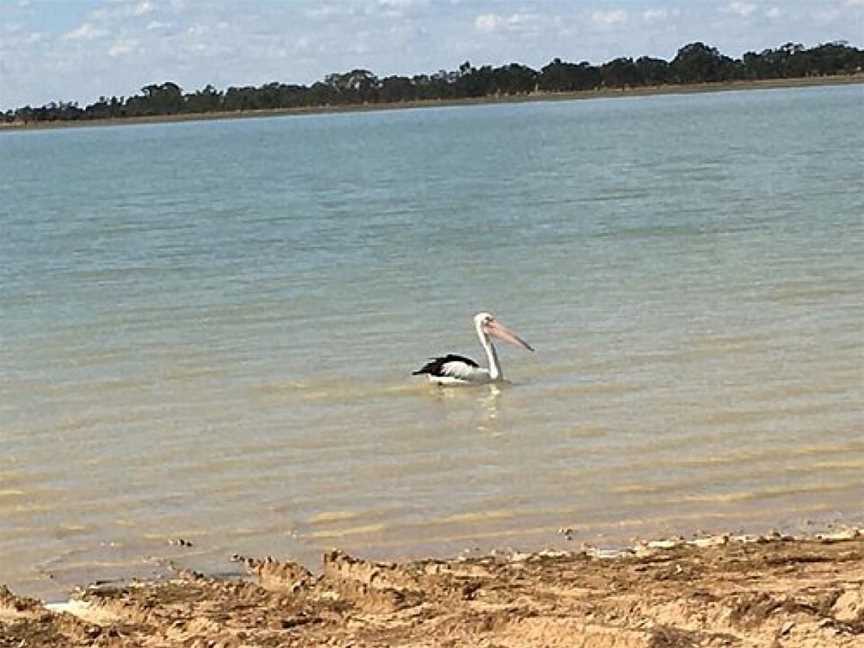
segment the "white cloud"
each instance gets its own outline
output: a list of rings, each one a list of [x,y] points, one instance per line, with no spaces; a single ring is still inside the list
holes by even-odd
[[[515,13],[508,18],[507,21],[508,25],[515,27],[519,27],[530,24],[535,22],[537,18],[536,14]]]
[[[485,14],[475,17],[474,26],[476,30],[485,33],[490,33],[498,31],[503,31],[525,35],[539,32],[544,17],[533,13],[515,13],[508,16],[504,16],[496,14]],[[550,18],[546,21],[557,26],[556,18]]]
[[[108,34],[108,31],[104,29],[96,27],[90,23],[84,23],[77,28],[64,34],[62,38],[65,40],[74,40],[87,41],[102,37]]]
[[[841,15],[841,10],[835,7],[824,5],[817,9],[814,9],[811,13],[811,18],[819,23],[827,25],[837,22]]]
[[[340,5],[321,3],[303,11],[305,16],[314,19],[329,19],[349,15],[353,10],[346,5]]]
[[[139,41],[132,39],[122,39],[114,42],[108,52],[109,56],[113,58],[121,57],[133,52],[137,47]]]
[[[650,8],[652,9],[647,9],[642,12],[642,18],[645,23],[653,24],[672,19],[678,19],[681,15],[681,10],[677,8],[668,9],[664,8]]]
[[[387,9],[406,9],[410,8],[416,4],[416,0],[378,0],[378,5]]]
[[[210,30],[209,26],[201,24],[195,24],[186,29],[186,33],[191,36],[199,36],[207,34]]]
[[[146,82],[169,77],[186,87],[256,85],[272,81],[311,84],[332,72],[364,67],[380,76],[421,74],[454,67],[464,60],[497,66],[514,60],[537,69],[554,57],[602,63],[623,55],[644,55],[668,59],[685,43],[698,38],[732,57],[793,41],[811,45],[843,39],[861,48],[861,18],[864,14],[864,0],[717,0],[713,3],[664,0],[594,0],[587,2],[508,0],[251,0],[232,2],[217,0],[52,0],[64,6],[64,21],[46,21],[40,6],[50,0],[0,0],[0,62],[7,66],[0,76],[3,93],[0,108],[42,103],[59,98],[89,102],[104,93],[129,94]],[[41,41],[25,42],[30,34],[41,33]],[[22,1],[31,7],[18,9]]]
[[[143,0],[134,7],[132,11],[133,15],[138,16],[143,16],[147,14],[152,13],[155,9],[154,5],[148,0]]]
[[[736,14],[742,17],[748,17],[757,9],[756,5],[751,3],[738,1],[730,2],[725,8],[725,11]]]
[[[496,14],[483,14],[478,16],[475,18],[474,25],[476,30],[485,33],[490,33],[499,29],[504,23],[504,19],[500,16]]]
[[[659,21],[664,20],[668,17],[668,11],[665,9],[648,9],[643,11],[642,18],[647,22],[655,22]]]
[[[624,23],[626,22],[628,16],[626,11],[621,9],[614,10],[609,10],[605,11],[599,10],[594,11],[591,15],[591,20],[596,24],[606,26]]]

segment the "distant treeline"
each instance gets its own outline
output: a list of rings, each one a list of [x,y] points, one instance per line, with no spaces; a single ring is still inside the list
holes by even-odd
[[[800,44],[788,43],[778,48],[744,54],[741,59],[733,59],[700,42],[683,46],[672,61],[648,57],[615,59],[598,66],[586,62],[570,63],[556,58],[539,71],[517,63],[497,67],[485,66],[477,68],[465,61],[456,71],[442,71],[429,75],[378,77],[368,70],[356,69],[349,72],[331,74],[310,86],[273,82],[257,87],[229,87],[224,93],[210,85],[189,94],[174,82],[144,86],[139,96],[102,98],[83,108],[75,102],[53,102],[38,108],[27,106],[0,114],[6,122],[64,121],[261,110],[347,106],[355,105],[527,95],[538,92],[549,93],[754,80],[802,78],[856,73],[864,70],[864,51],[839,41],[807,48]]]

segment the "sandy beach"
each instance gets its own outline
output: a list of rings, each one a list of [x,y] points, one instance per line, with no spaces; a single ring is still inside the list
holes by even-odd
[[[864,646],[864,537],[860,529],[849,528],[807,538],[793,538],[776,533],[765,536],[721,536],[654,541],[616,552],[585,547],[577,551],[507,552],[442,561],[428,560],[400,564],[367,562],[335,550],[324,553],[321,572],[315,575],[294,562],[233,556],[232,560],[245,563],[249,578],[231,581],[181,569],[165,580],[85,587],[66,603],[48,606],[0,588],[0,647],[5,648],[43,648],[63,646],[136,647],[169,646],[240,648],[246,646],[474,646],[478,647],[587,646],[598,648],[746,647],[821,648]]]

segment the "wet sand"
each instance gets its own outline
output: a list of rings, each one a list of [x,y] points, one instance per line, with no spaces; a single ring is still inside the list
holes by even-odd
[[[0,588],[0,648],[42,648],[61,646],[143,647],[168,646],[239,648],[245,646],[474,646],[478,647],[587,646],[598,648],[746,647],[819,648],[864,646],[864,534],[858,529],[845,529],[821,536],[794,538],[776,533],[765,536],[718,536],[658,541],[615,552],[585,548],[571,552],[503,553],[441,561],[428,560],[399,564],[362,561],[335,550],[324,554],[321,575],[314,575],[296,563],[236,557],[250,571],[248,580],[228,580],[182,570],[165,580],[85,588],[65,604],[47,606]]]

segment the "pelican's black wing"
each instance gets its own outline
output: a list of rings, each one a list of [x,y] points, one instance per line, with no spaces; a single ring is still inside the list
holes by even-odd
[[[418,375],[427,374],[441,377],[458,375],[458,371],[454,372],[454,369],[458,369],[458,364],[465,365],[472,368],[477,368],[480,366],[473,360],[466,357],[454,354],[448,354],[448,355],[434,358],[418,370],[412,372],[412,375]]]

